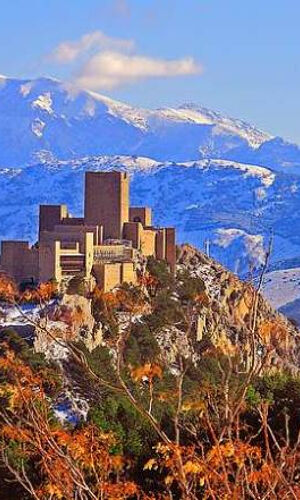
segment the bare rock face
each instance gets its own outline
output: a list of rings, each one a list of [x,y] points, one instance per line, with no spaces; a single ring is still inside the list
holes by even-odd
[[[48,311],[47,317],[41,318],[40,325],[36,330],[36,335],[34,343],[36,352],[43,352],[50,358],[59,358],[61,359],[65,357],[65,351],[64,344],[68,341],[82,341],[90,352],[102,343],[102,331],[100,326],[96,328],[94,319],[91,310],[91,301],[80,295],[71,295],[65,294],[57,305]]]
[[[43,353],[47,360],[55,361],[59,362],[68,359],[68,349],[63,339],[65,335],[65,323],[57,324],[49,323],[45,321],[41,321],[35,331],[34,344],[34,350],[38,353]]]
[[[216,262],[190,245],[186,244],[179,248],[177,267],[179,271],[186,269],[194,276],[200,278],[204,281],[209,304],[195,320],[196,330],[196,337],[195,349],[204,339],[208,339],[213,345],[227,354],[232,353],[237,346],[246,360],[250,350],[251,339],[255,339],[256,350],[258,358],[269,351],[269,368],[273,369],[285,367],[294,372],[299,370],[300,364],[300,331],[282,315],[272,308],[262,295],[257,292],[251,283],[241,281],[239,278]]]
[[[74,336],[75,341],[79,337],[84,337],[86,332],[90,331],[91,333],[93,330],[95,325],[95,321],[92,315],[91,310],[91,302],[86,298],[80,295],[71,295],[65,294],[62,298],[61,303],[59,307],[58,314],[61,313],[64,317],[64,312],[66,313],[68,321],[68,315],[70,315],[70,321],[69,323],[70,329]]]
[[[156,336],[156,340],[157,340],[163,354],[164,359],[170,367],[176,369],[176,362],[179,355],[187,359],[193,359],[193,361],[197,361],[197,357],[194,352],[191,343],[183,331],[180,330],[174,326],[170,326],[162,329]]]

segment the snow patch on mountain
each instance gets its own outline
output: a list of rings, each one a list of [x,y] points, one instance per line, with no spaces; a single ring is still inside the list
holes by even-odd
[[[263,293],[273,306],[278,309],[300,298],[300,268],[278,270],[267,273],[264,280],[263,289]]]
[[[217,125],[213,130],[213,134],[217,135],[225,132],[234,135],[239,135],[249,143],[253,148],[257,148],[264,142],[271,139],[271,135],[267,134],[243,121],[230,118],[226,116],[222,116],[220,113],[212,111],[202,106],[199,106],[195,104],[185,104],[176,109],[162,110],[161,113],[170,119],[175,119],[185,121],[189,121],[196,124],[213,125]]]
[[[149,130],[148,118],[152,116],[152,112],[141,108],[136,108],[121,102],[91,91],[88,91],[88,94],[96,101],[105,104],[110,115],[121,119],[125,121],[126,123],[131,124],[142,130]]]
[[[264,239],[262,235],[247,234],[244,230],[233,228],[229,228],[227,229],[217,229],[216,233],[216,237],[213,241],[213,244],[227,250],[228,256],[230,254],[233,262],[235,259],[234,270],[238,273],[243,271],[243,265],[246,260],[249,264],[253,263],[257,268],[264,264],[266,256],[264,245]]]
[[[37,137],[41,138],[43,135],[43,131],[46,125],[45,122],[44,122],[38,118],[32,123],[32,131]]]
[[[0,176],[3,176],[8,179],[12,179],[12,178],[21,174],[22,173],[22,169],[3,168],[0,168]]]
[[[275,177],[275,173],[268,169],[267,168],[249,164],[243,164],[243,163],[226,160],[212,159],[195,162],[184,162],[180,164],[188,167],[197,165],[198,167],[203,169],[212,167],[215,168],[219,167],[223,169],[230,168],[230,169],[234,168],[240,170],[246,174],[246,176],[255,176],[260,178],[262,183],[264,187],[270,187],[274,183]]]
[[[238,163],[265,166],[280,171],[286,169],[294,173],[300,172],[300,148],[272,136],[243,121],[231,118],[198,105],[191,104],[161,109],[145,109],[129,105],[99,94],[50,78],[20,80],[4,77],[0,82],[0,163],[4,166],[24,166],[35,163],[36,154],[47,149],[52,156],[62,160],[98,155],[135,155],[141,157],[149,157],[159,162],[185,162],[191,160],[213,159],[228,160]],[[33,135],[31,125],[34,119],[41,119],[45,124],[42,138],[39,133]]]
[[[41,110],[46,112],[50,114],[53,114],[54,110],[53,112],[52,105],[53,103],[50,92],[47,92],[43,94],[38,96],[38,97],[34,102],[33,100],[32,107],[35,108],[40,108]]]
[[[163,168],[163,164],[152,159],[146,157],[124,156],[120,155],[112,156],[100,156],[85,157],[75,160],[58,160],[52,156],[49,151],[45,150],[37,154],[36,158],[40,160],[40,163],[48,169],[55,170],[63,169],[65,167],[75,170],[81,171],[89,168],[96,171],[101,170],[109,171],[116,170],[125,170],[131,173],[145,171],[150,171],[154,169]]]
[[[87,113],[85,114],[91,117],[95,116],[96,112],[96,107],[95,102],[91,99],[92,100],[87,100],[86,104],[84,108],[84,112]]]

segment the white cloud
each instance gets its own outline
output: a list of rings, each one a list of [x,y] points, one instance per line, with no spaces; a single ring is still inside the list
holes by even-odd
[[[124,84],[133,83],[145,79],[159,77],[172,77],[188,75],[202,74],[202,66],[191,57],[173,60],[167,60],[147,57],[136,55],[129,55],[114,51],[104,51],[93,55],[83,66],[79,72],[77,79],[79,85],[92,90],[107,90],[115,88]]]
[[[69,41],[63,42],[56,47],[50,55],[49,58],[54,61],[62,64],[74,62],[80,57],[90,53],[91,51],[100,50],[114,50],[124,52],[131,51],[134,47],[134,42],[131,40],[121,39],[107,36],[101,31],[97,31],[85,34],[78,41]]]
[[[72,64],[76,85],[93,90],[109,90],[127,84],[134,83],[141,80],[158,77],[172,77],[201,74],[203,68],[192,57],[170,60],[148,57],[135,54],[135,45],[133,40],[110,37],[100,31],[95,31],[84,35],[76,41],[66,41],[59,44],[47,58],[60,64]],[[120,6],[128,5],[126,1],[121,0]]]

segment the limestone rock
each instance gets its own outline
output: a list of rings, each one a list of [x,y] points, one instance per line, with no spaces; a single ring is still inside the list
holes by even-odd
[[[257,296],[257,292],[252,284],[242,281],[231,272],[225,269],[219,264],[190,245],[185,244],[179,248],[177,265],[178,271],[188,269],[192,276],[201,278],[205,284],[205,292],[209,300],[209,306],[204,318],[204,313],[195,317],[195,340],[200,344],[204,339],[208,339],[213,345],[227,354],[234,351],[236,345],[238,346],[246,360],[249,353],[249,339],[253,335],[251,331],[254,305],[257,301],[257,310],[254,335],[257,347],[258,357],[269,350],[273,370],[282,366],[288,367],[289,371],[299,370],[300,360],[300,331],[282,315],[272,308],[262,295]],[[266,327],[270,323],[272,334],[262,335],[262,331],[266,332]]]
[[[72,295],[64,294],[58,304],[49,309],[47,316],[40,320],[40,327],[36,327],[36,332],[34,344],[36,352],[44,352],[51,357],[50,351],[53,352],[53,357],[56,358],[64,355],[59,348],[59,345],[63,346],[64,342],[70,341],[81,341],[86,345],[87,349],[91,351],[101,344],[102,340],[102,332],[101,325],[96,327],[94,318],[91,311],[91,301],[80,295]],[[56,343],[55,339],[60,341]]]

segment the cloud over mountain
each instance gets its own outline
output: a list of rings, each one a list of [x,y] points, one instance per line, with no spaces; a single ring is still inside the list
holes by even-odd
[[[84,35],[78,40],[74,41],[66,41],[59,44],[52,52],[49,56],[50,59],[61,64],[71,63],[81,57],[91,53],[91,51],[107,50],[126,51],[131,51],[134,47],[134,41],[132,40],[121,39],[108,36],[101,31],[98,30]]]
[[[124,84],[129,84],[145,79],[161,77],[172,77],[201,74],[203,68],[191,57],[174,60],[159,59],[136,55],[131,55],[115,52],[107,52],[101,52],[93,56],[81,69],[77,81],[79,85],[92,90],[112,89],[120,86]]]
[[[135,49],[134,40],[111,37],[100,31],[84,34],[79,40],[62,42],[49,54],[48,59],[56,63],[66,65],[74,64],[75,68],[72,79],[78,84],[91,90],[109,90],[127,84],[131,84],[141,80],[153,78],[175,77],[202,74],[203,67],[190,56],[177,59],[170,59],[155,58],[138,54]]]

